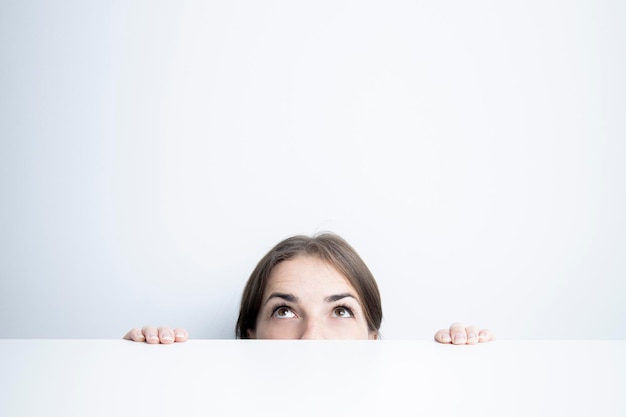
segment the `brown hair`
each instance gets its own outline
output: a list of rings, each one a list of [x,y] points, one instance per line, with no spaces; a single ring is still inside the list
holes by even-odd
[[[355,289],[363,305],[364,314],[368,325],[369,331],[378,333],[382,319],[382,310],[381,299],[377,284],[372,274],[364,262],[350,245],[343,238],[331,233],[323,233],[312,237],[299,235],[288,238],[280,242],[265,255],[259,262],[248,280],[243,292],[238,320],[236,326],[236,337],[242,339],[248,339],[248,330],[255,330],[257,317],[262,303],[262,298],[271,273],[274,267],[281,262],[302,254],[316,256],[328,262],[344,275]]]

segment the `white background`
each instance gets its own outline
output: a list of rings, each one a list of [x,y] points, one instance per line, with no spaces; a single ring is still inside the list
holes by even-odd
[[[490,328],[501,338],[626,338],[626,185],[626,28],[626,4],[622,1],[325,1],[305,2],[283,1],[105,1],[70,1],[2,1],[0,9],[0,338],[119,338],[131,327],[147,324],[185,326],[195,338],[232,338],[241,290],[256,262],[278,241],[290,235],[331,230],[345,237],[359,252],[376,276],[383,296],[383,339],[428,339],[439,328],[457,320]]]

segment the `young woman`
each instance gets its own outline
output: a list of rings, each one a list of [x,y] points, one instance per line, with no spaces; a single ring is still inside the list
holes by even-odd
[[[380,294],[375,280],[367,266],[352,247],[343,239],[335,234],[325,233],[313,237],[303,236],[294,236],[281,241],[261,259],[252,273],[244,289],[236,329],[236,337],[243,339],[378,339],[382,318],[382,308]],[[466,327],[459,323],[454,323],[447,329],[442,329],[435,334],[435,340],[441,343],[472,344],[493,340],[493,334],[486,329],[480,330],[473,326]],[[129,331],[123,338],[130,340],[151,343],[164,343],[183,342],[188,339],[188,333],[184,328],[172,329],[167,327],[155,328],[147,326],[142,329],[136,328]]]

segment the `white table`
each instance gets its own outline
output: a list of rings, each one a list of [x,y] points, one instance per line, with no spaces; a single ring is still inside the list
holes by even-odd
[[[429,341],[289,341],[197,340],[175,345],[150,345],[120,340],[18,340],[0,339],[0,416],[138,416],[179,414],[191,416],[258,415],[375,415],[396,416],[480,415],[494,416],[527,415],[626,416],[626,341],[499,341],[473,346],[440,345]]]

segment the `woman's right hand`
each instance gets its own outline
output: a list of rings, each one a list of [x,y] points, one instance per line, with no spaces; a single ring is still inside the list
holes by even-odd
[[[189,338],[187,330],[183,328],[178,328],[172,329],[166,326],[157,328],[150,326],[146,326],[142,328],[133,328],[122,338],[137,342],[145,342],[151,344],[170,344],[176,342],[185,342]]]

